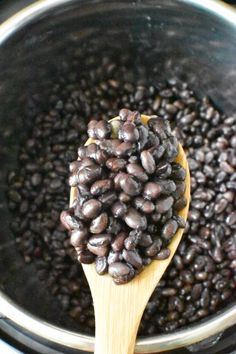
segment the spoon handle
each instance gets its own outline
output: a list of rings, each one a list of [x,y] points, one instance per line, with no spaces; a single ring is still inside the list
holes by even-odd
[[[134,350],[137,333],[143,312],[146,306],[148,300],[155,286],[155,282],[153,282],[153,275],[149,275],[145,272],[135,279],[125,285],[115,285],[109,275],[98,276],[94,269],[94,264],[89,265],[82,265],[89,284],[94,302],[96,329],[95,350],[95,354],[133,354]]]
[[[129,315],[132,314],[132,309],[130,314],[129,308],[121,308],[120,303],[114,306],[114,304],[111,306],[116,307],[113,312],[111,307],[107,310],[106,305],[104,302],[103,307],[98,306],[97,309],[99,308],[99,313],[95,313],[96,324],[95,354],[133,354],[134,350],[139,320],[137,325],[134,326],[133,321],[129,319]]]

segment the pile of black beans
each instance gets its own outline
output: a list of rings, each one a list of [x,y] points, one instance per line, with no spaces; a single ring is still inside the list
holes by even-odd
[[[112,124],[104,120],[91,120],[88,125],[88,136],[95,141],[87,146],[78,147],[78,159],[69,165],[71,174],[69,181],[70,186],[76,189],[76,198],[71,208],[62,212],[61,217],[62,223],[70,232],[70,240],[76,251],[80,262],[87,264],[96,262],[96,270],[99,275],[109,273],[116,284],[124,284],[133,279],[135,275],[140,273],[145,265],[150,264],[153,259],[163,260],[169,257],[170,253],[168,246],[178,229],[185,227],[185,220],[178,213],[187,203],[184,194],[186,188],[185,183],[186,171],[179,163],[175,162],[179,149],[179,143],[172,133],[170,128],[169,121],[157,116],[151,116],[146,126],[141,122],[141,113],[124,108],[119,111],[119,120],[112,123],[116,126],[112,130]]]
[[[9,209],[12,216],[11,228],[15,236],[18,247],[24,257],[26,263],[32,262],[36,267],[38,277],[59,303],[61,308],[75,320],[75,327],[87,333],[94,333],[94,315],[90,291],[66,231],[60,226],[60,211],[68,206],[68,197],[70,188],[67,184],[68,174],[66,165],[77,158],[76,144],[83,145],[87,139],[86,130],[88,121],[92,119],[113,118],[122,107],[143,112],[149,115],[155,114],[169,120],[176,137],[183,146],[188,157],[191,175],[191,189],[192,199],[184,237],[166,273],[160,282],[146,308],[139,330],[139,335],[145,335],[171,331],[198,321],[212,314],[235,299],[236,287],[236,115],[227,116],[219,111],[209,99],[196,96],[188,84],[175,79],[162,83],[147,74],[144,81],[138,81],[136,77],[141,77],[142,66],[139,75],[132,76],[133,66],[119,52],[113,61],[112,56],[103,54],[103,59],[98,63],[90,54],[86,55],[87,67],[80,71],[81,63],[86,61],[76,54],[72,60],[63,63],[63,68],[48,88],[48,97],[41,97],[42,93],[32,96],[25,117],[25,122],[32,123],[25,139],[21,141],[18,158],[18,165],[14,170],[9,171],[8,186]]]

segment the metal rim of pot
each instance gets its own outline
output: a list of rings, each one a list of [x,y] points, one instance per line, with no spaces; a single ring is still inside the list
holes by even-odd
[[[223,331],[236,323],[236,304],[233,304],[213,316],[211,316],[206,320],[170,334],[164,334],[137,339],[135,350],[136,353],[152,353],[158,350],[158,352],[184,347],[201,341]],[[94,337],[76,332],[70,331],[51,324],[33,315],[19,306],[0,290],[0,313],[6,318],[25,330],[37,336],[67,347],[91,352],[94,348]],[[18,12],[0,25],[0,45],[8,39],[13,34],[32,20],[55,7],[67,4],[74,0],[39,0]],[[236,26],[236,11],[230,6],[219,0],[206,0],[200,3],[198,0],[178,0],[212,13],[218,16]]]

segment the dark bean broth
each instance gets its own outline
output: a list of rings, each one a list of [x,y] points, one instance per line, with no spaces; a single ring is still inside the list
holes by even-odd
[[[86,141],[86,125],[89,120],[95,118],[112,118],[123,107],[149,114],[157,114],[170,120],[177,138],[183,145],[187,153],[191,174],[192,199],[185,236],[168,270],[156,289],[146,308],[138,334],[153,334],[172,331],[215,313],[219,309],[233,300],[236,286],[236,211],[236,172],[236,116],[227,117],[216,109],[209,99],[197,97],[185,83],[171,79],[165,83],[153,82],[148,76],[145,83],[137,76],[135,80],[131,73],[129,58],[121,56],[119,65],[107,55],[98,65],[88,58],[87,63],[89,70],[80,72],[79,58],[75,55],[72,66],[69,62],[63,64],[63,69],[49,86],[50,95],[43,105],[33,95],[25,120],[32,123],[27,136],[20,144],[18,159],[18,168],[14,171],[9,171],[8,182],[9,207],[12,217],[11,228],[16,238],[17,245],[26,262],[35,264],[38,278],[59,303],[64,312],[70,315],[85,333],[94,333],[94,316],[91,297],[88,286],[67,235],[59,221],[60,211],[68,205],[69,193],[67,164],[76,158],[78,145]],[[137,72],[143,72],[141,65]]]

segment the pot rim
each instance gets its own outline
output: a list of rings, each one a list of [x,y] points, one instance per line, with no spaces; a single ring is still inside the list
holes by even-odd
[[[236,304],[231,305],[215,315],[210,316],[210,318],[199,323],[169,334],[164,334],[137,339],[135,350],[136,353],[147,353],[160,352],[190,345],[205,339],[225,330],[236,323]],[[51,324],[45,321],[25,310],[8,297],[4,292],[0,291],[0,312],[7,318],[20,327],[30,332],[35,335],[50,341],[72,348],[87,351],[94,351],[94,337],[76,332],[67,330]],[[14,33],[34,19],[57,6],[68,4],[75,0],[38,0],[35,3],[24,8],[8,19],[0,25],[0,46]],[[177,0],[212,13],[230,23],[236,27],[236,12],[231,6],[224,3],[220,0],[205,0],[203,3],[198,0]]]

